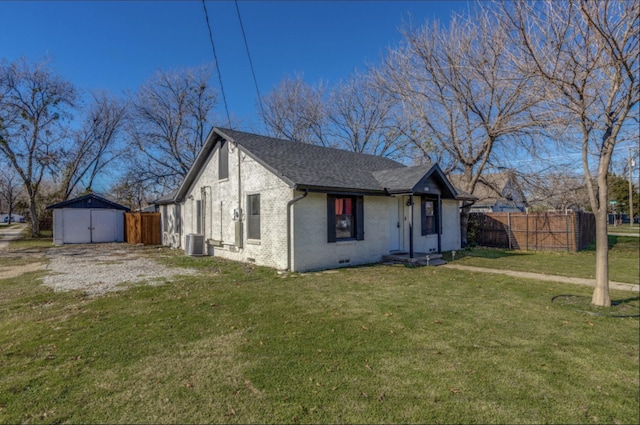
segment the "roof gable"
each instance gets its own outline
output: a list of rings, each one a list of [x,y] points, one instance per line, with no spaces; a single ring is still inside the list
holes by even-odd
[[[116,203],[92,193],[65,201],[47,206],[46,209],[76,208],[106,209],[114,209],[127,211],[131,210],[129,208]]]
[[[447,198],[456,198],[458,193],[448,180],[438,165],[425,164],[416,166],[380,171],[373,174],[388,193],[430,193],[431,182],[435,182],[438,187],[440,193]]]

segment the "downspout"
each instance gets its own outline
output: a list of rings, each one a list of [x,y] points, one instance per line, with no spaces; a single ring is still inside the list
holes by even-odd
[[[235,143],[237,154],[238,162],[237,160],[238,176],[238,204],[239,216],[238,221],[236,224],[239,228],[236,232],[237,237],[236,244],[237,248],[243,248],[243,241],[244,237],[243,232],[243,212],[241,208],[242,204],[241,165],[241,155],[239,145]]]
[[[291,257],[292,245],[291,224],[291,212],[293,204],[299,201],[304,198],[308,195],[308,189],[305,189],[304,193],[288,201],[287,206],[287,271],[291,271]]]

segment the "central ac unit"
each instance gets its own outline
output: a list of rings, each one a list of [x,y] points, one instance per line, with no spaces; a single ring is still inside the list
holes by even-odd
[[[185,253],[190,256],[201,256],[205,255],[204,236],[203,234],[186,234],[186,240]]]

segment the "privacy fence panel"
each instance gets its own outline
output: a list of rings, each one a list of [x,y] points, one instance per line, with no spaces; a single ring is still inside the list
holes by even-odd
[[[579,251],[590,245],[595,239],[595,220],[593,214],[582,212],[569,212],[565,213],[471,213],[470,218],[470,240],[481,246],[522,250]]]
[[[133,244],[156,245],[160,245],[162,240],[161,227],[161,213],[147,213],[138,212],[134,213],[125,213],[125,242]]]

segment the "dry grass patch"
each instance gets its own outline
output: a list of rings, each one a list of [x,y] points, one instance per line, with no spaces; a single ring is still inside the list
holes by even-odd
[[[79,417],[109,418],[107,422],[128,423],[138,422],[142,416],[148,423],[180,423],[189,417],[189,422],[202,423],[219,423],[227,421],[230,414],[237,415],[252,401],[262,398],[261,391],[255,388],[244,374],[244,370],[249,362],[238,349],[242,341],[242,332],[234,332],[230,334],[207,338],[191,343],[181,344],[169,352],[153,354],[126,367],[94,371],[91,379],[99,384],[88,399],[92,400],[77,413]],[[225,394],[236,399],[235,405],[226,398],[222,398],[219,394]]]
[[[29,263],[22,265],[18,265],[0,266],[0,280],[18,277],[26,273],[44,270],[46,269],[46,263]]]

